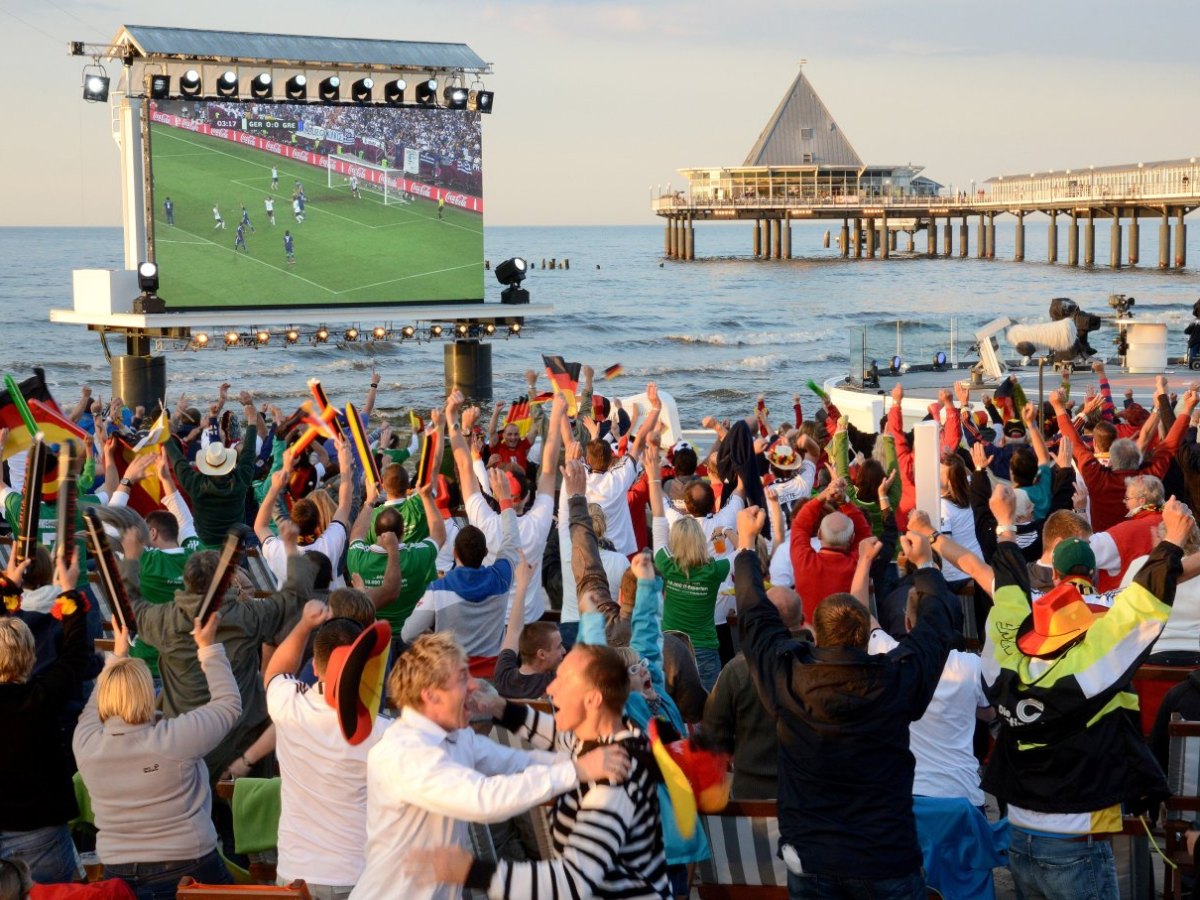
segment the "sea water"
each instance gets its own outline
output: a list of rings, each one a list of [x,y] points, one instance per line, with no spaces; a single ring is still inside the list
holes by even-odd
[[[762,392],[774,419],[788,416],[792,393],[800,393],[811,410],[807,379],[821,381],[846,372],[866,333],[867,355],[885,367],[898,348],[907,362],[929,362],[939,349],[951,355],[951,322],[957,326],[956,358],[970,364],[973,331],[1001,314],[1022,322],[1046,321],[1050,298],[1066,295],[1090,312],[1109,315],[1108,294],[1134,295],[1136,316],[1169,323],[1172,355],[1184,353],[1183,331],[1200,292],[1198,269],[1157,271],[1157,222],[1142,222],[1141,267],[1121,270],[1046,265],[1046,223],[1034,217],[1026,228],[1027,262],[1012,262],[1012,220],[998,222],[995,260],[974,258],[977,229],[971,224],[971,258],[933,259],[905,253],[905,235],[891,260],[841,260],[836,245],[823,249],[823,222],[793,226],[793,260],[759,261],[750,258],[751,225],[709,225],[696,228],[696,262],[664,261],[662,226],[596,227],[487,227],[485,256],[494,264],[510,256],[524,256],[532,267],[525,285],[534,303],[554,305],[554,315],[528,318],[521,337],[491,338],[496,398],[508,400],[524,392],[523,371],[542,371],[541,354],[557,354],[595,367],[598,392],[617,396],[638,393],[652,379],[676,398],[684,427],[695,427],[706,413],[724,417],[748,414]],[[383,377],[377,410],[400,421],[402,411],[439,404],[444,394],[441,341],[281,346],[277,336],[267,348],[222,350],[223,324],[214,316],[211,345],[203,351],[168,351],[169,405],[184,391],[197,403],[210,401],[223,380],[288,409],[307,394],[306,379],[320,377],[334,403],[363,402],[373,368]],[[0,371],[23,377],[40,365],[60,405],[72,406],[84,382],[105,399],[110,395],[110,372],[97,335],[82,327],[49,324],[49,308],[71,308],[71,269],[122,265],[120,229],[4,228],[0,230]],[[396,313],[357,323],[364,335],[379,323],[400,329],[410,321]],[[1104,355],[1112,354],[1114,329],[1106,326],[1090,340]],[[316,311],[296,314],[289,324],[313,329],[323,321]],[[1096,229],[1097,258],[1108,261],[1107,229]],[[484,283],[488,301],[497,302],[501,287],[487,271]],[[608,383],[600,379],[604,368],[620,363],[625,373]],[[1189,240],[1189,260],[1200,267],[1200,239]],[[570,261],[570,269],[542,269],[551,258]],[[170,302],[170,275],[164,271],[160,293]],[[1065,257],[1066,235],[1060,219],[1059,256]],[[272,313],[259,324],[287,325]],[[123,340],[110,337],[113,353],[123,352]],[[926,235],[917,234],[916,249],[925,249]]]

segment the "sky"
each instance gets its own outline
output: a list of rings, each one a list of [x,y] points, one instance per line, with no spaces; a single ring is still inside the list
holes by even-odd
[[[661,186],[683,187],[679,167],[740,165],[805,59],[805,73],[865,163],[924,165],[927,176],[956,188],[994,175],[1188,157],[1200,154],[1200,117],[1195,98],[1200,68],[1193,41],[1200,26],[1200,4],[1183,0],[982,3],[971,0],[840,0],[667,0],[616,2],[597,0],[440,0],[426,4],[348,0],[258,0],[79,2],[72,0],[0,0],[0,24],[9,36],[0,79],[21,89],[9,94],[0,181],[0,225],[120,225],[119,156],[110,135],[108,107],[81,101],[81,59],[67,56],[67,41],[108,42],[123,23],[466,43],[494,67],[485,84],[496,93],[494,115],[484,118],[486,222],[492,225],[589,225],[650,224],[649,198]]]

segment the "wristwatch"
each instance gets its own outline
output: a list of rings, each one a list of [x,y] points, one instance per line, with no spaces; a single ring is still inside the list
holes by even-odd
[[[930,534],[928,537],[928,540],[931,546],[939,538],[943,536],[943,533],[935,529]]]
[[[1008,524],[1006,525],[997,525],[995,529],[997,536],[1008,533],[1015,534],[1018,532],[1018,526],[1014,524]]]
[[[130,479],[126,478],[120,478],[120,485],[126,487],[132,487],[133,483]]]

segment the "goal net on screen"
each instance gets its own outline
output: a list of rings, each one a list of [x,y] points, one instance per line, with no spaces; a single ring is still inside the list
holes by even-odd
[[[360,195],[364,197],[370,196],[388,205],[409,202],[412,198],[403,191],[403,173],[390,167],[342,158],[331,154],[327,159],[327,184],[330,189],[352,193],[356,185]]]

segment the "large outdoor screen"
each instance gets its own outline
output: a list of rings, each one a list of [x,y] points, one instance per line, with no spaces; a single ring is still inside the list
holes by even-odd
[[[161,294],[169,311],[229,308],[302,308],[380,304],[483,301],[482,139],[479,113],[432,108],[297,104],[211,100],[168,100],[150,104],[153,231]]]

